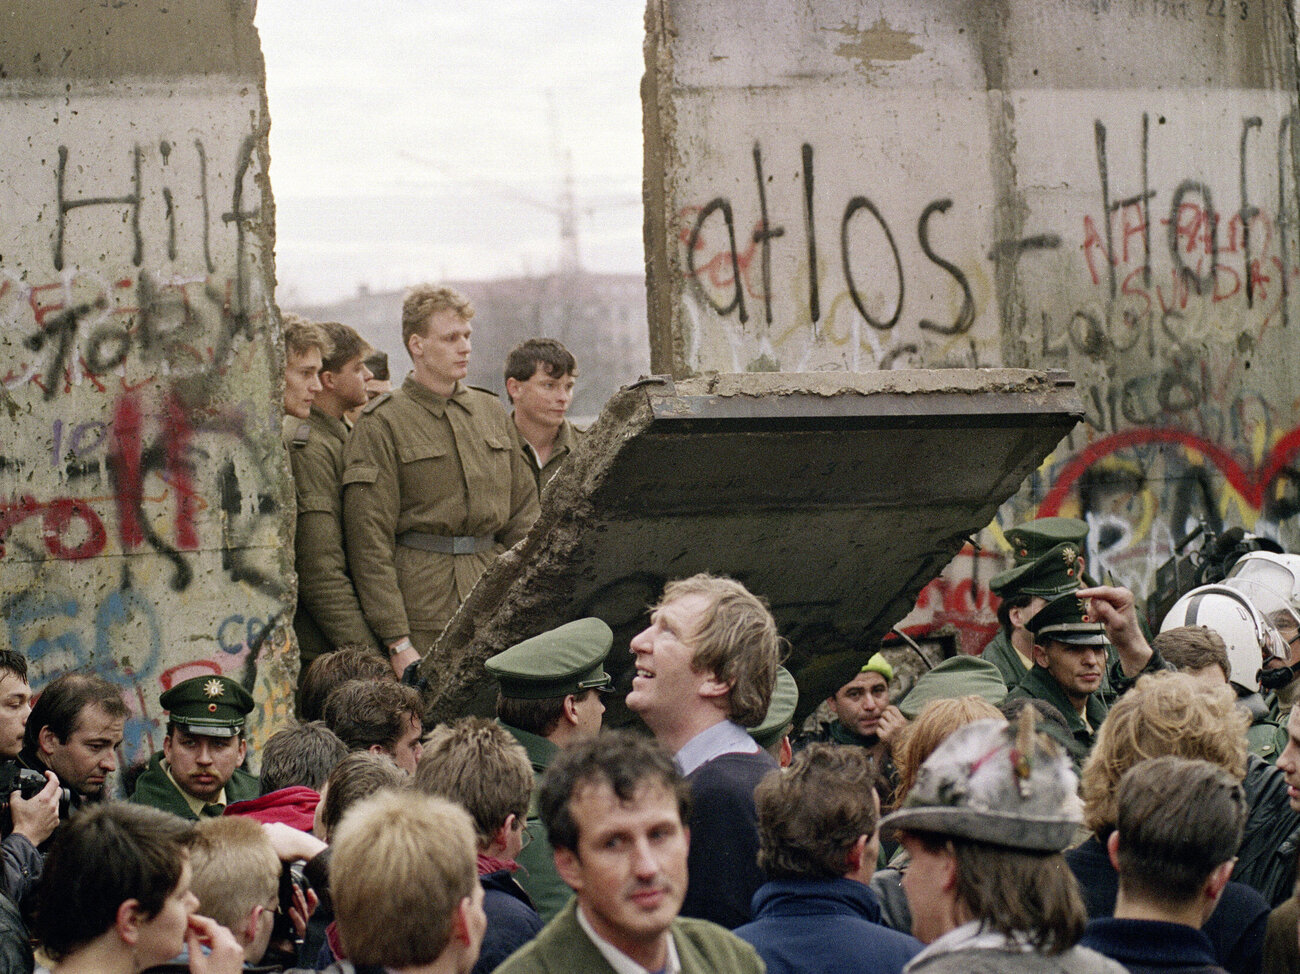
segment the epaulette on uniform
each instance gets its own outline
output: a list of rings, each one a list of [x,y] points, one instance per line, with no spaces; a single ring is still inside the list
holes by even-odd
[[[470,384],[466,384],[467,388],[484,393],[495,399],[500,399],[500,395],[495,391],[488,388]]]
[[[292,437],[292,445],[296,448],[300,449],[306,446],[310,440],[311,428],[311,423],[307,420],[302,420],[297,426]]]
[[[391,398],[391,393],[385,392],[377,396],[366,404],[362,410],[362,414],[368,414]]]

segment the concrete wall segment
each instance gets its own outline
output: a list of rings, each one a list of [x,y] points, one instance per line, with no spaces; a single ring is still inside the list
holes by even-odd
[[[647,151],[648,225],[663,225],[648,258],[672,293],[652,302],[653,368],[680,376],[716,371],[889,369],[962,365],[1065,368],[1079,381],[1089,420],[1069,437],[945,581],[950,604],[918,621],[992,619],[985,581],[1003,557],[999,526],[1042,514],[1076,514],[1093,522],[1090,567],[1145,594],[1176,539],[1196,520],[1244,525],[1300,548],[1297,455],[1300,437],[1295,330],[1300,243],[1296,233],[1297,111],[1295,25],[1291,4],[1280,0],[1099,0],[900,3],[736,4],[662,0],[673,28],[649,39],[658,49],[657,116],[676,119],[665,146]]]
[[[292,656],[286,622],[293,597],[292,559],[286,553],[289,482],[279,434],[282,371],[278,319],[272,301],[273,216],[265,138],[269,126],[252,4],[186,0],[163,3],[93,4],[58,1],[7,7],[0,45],[0,121],[7,149],[0,159],[0,219],[9,230],[0,260],[0,379],[7,422],[0,433],[0,598],[5,606],[2,644],[28,656],[36,689],[69,668],[92,668],[119,684],[131,710],[125,749],[129,763],[140,764],[161,741],[158,693],[187,676],[225,672],[252,689],[259,705],[249,724],[254,745],[291,712]]]

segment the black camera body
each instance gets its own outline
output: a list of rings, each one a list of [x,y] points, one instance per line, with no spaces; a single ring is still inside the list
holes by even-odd
[[[10,796],[16,790],[24,800],[31,799],[45,788],[48,779],[40,772],[22,767],[15,761],[0,762],[0,813],[9,825]],[[71,793],[69,789],[60,787],[59,816],[60,820],[65,820],[69,817],[71,806]]]

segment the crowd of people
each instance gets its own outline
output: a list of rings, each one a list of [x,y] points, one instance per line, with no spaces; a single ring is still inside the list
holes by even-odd
[[[532,525],[544,485],[580,442],[565,416],[578,368],[560,343],[537,338],[512,351],[505,373],[512,414],[489,392],[465,385],[473,308],[451,289],[420,287],[405,302],[402,331],[414,368],[400,389],[390,388],[386,363],[347,325],[286,323],[285,438],[296,490],[297,635],[303,661],[295,721],[251,755],[244,727],[255,701],[229,676],[196,676],[166,689],[163,746],[135,775],[117,775],[127,709],[114,685],[90,673],[60,675],[33,700],[23,657],[0,650],[0,766],[14,770],[1,845],[0,970],[25,972],[258,971],[550,974],[1130,972],[1300,972],[1300,902],[1294,894],[1300,839],[1300,710],[1289,707],[1300,665],[1300,583],[1283,594],[1291,609],[1233,613],[1234,599],[1295,569],[1286,555],[1244,557],[1239,574],[1183,603],[1154,636],[1127,589],[1097,583],[1085,573],[1083,521],[1046,517],[1006,531],[1014,565],[993,579],[1001,630],[980,656],[955,655],[905,685],[877,646],[819,655],[793,674],[781,665],[788,652],[766,601],[733,579],[704,574],[669,581],[629,648],[635,667],[626,703],[640,730],[602,730],[614,633],[602,619],[580,618],[516,644],[483,664],[497,688],[495,720],[476,715],[429,727],[411,675],[480,573]]]

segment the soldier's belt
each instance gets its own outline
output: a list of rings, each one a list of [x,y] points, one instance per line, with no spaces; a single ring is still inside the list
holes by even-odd
[[[464,555],[480,553],[491,550],[496,543],[495,538],[491,536],[478,537],[470,536],[442,536],[411,530],[399,534],[396,538],[397,543],[406,547],[434,553],[453,555]]]

